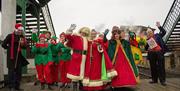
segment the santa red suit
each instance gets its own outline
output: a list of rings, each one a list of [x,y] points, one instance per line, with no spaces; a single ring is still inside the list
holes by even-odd
[[[88,36],[84,37],[79,34],[67,34],[66,37],[68,41],[67,46],[71,48],[72,48],[73,51],[71,60],[70,61],[68,70],[67,75],[68,78],[74,81],[76,81],[83,80],[84,78],[85,65],[86,61],[87,50],[88,48],[88,42],[87,37]],[[82,32],[88,35],[90,33],[90,29],[86,27],[82,27],[84,28],[81,28],[79,32],[82,33]]]

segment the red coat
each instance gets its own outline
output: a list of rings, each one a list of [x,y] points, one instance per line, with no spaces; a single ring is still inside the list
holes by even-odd
[[[117,73],[113,68],[113,66],[107,53],[106,50],[105,45],[107,45],[107,43],[103,43],[103,42],[99,40],[94,40],[96,41],[89,41],[88,44],[88,52],[86,61],[85,72],[85,77],[83,81],[83,86],[84,90],[101,90],[105,88],[107,86],[105,86],[108,80],[109,80],[111,79],[104,80],[100,77],[102,77],[102,59],[104,54],[104,56],[105,62],[107,75],[109,78],[113,77],[117,75]],[[103,51],[99,50],[98,47],[101,46]]]
[[[68,41],[67,46],[71,48],[72,48],[73,52],[72,57],[69,63],[69,68],[67,74],[67,76],[68,78],[73,80],[74,81],[82,80],[84,77],[84,73],[86,58],[86,52],[88,48],[88,43],[87,38],[79,36],[80,35],[72,35],[68,34],[67,36],[66,34],[66,38]]]

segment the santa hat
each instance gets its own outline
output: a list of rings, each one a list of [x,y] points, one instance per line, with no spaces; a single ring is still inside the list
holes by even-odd
[[[23,25],[19,23],[18,23],[15,25],[16,31],[19,30],[24,30],[23,27]]]
[[[40,33],[39,38],[46,38],[45,34],[41,34]]]

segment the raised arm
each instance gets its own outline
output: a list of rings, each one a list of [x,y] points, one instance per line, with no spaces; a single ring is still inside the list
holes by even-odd
[[[164,37],[166,33],[165,29],[160,25],[160,22],[156,22],[156,25],[160,31],[159,34],[161,37]]]

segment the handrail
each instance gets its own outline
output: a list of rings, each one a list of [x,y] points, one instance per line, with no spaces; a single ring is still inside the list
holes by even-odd
[[[164,22],[163,27],[167,32],[164,38],[164,41],[167,42],[171,34],[176,26],[176,25],[180,18],[180,0],[174,0],[173,4],[172,5],[166,18]]]
[[[172,9],[176,0],[174,0],[172,5],[166,17],[165,22],[166,20],[167,22],[168,16],[169,16]],[[165,23],[164,21],[163,25],[164,27]]]
[[[48,5],[46,5],[42,8],[42,12],[44,16],[45,21],[48,27],[49,31],[52,31],[53,35],[56,35],[55,29],[53,23],[49,9]]]

